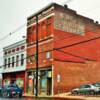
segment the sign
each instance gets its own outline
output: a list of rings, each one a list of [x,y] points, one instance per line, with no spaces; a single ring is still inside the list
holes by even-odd
[[[73,15],[69,13],[67,13],[56,11],[55,14],[56,12],[55,17],[55,21],[54,25],[55,23],[55,28],[59,30],[61,30],[67,32],[73,33],[81,35],[84,35],[85,31],[85,24],[84,24],[82,19],[77,16],[79,15]]]
[[[60,83],[61,77],[59,73],[57,76],[57,83]]]

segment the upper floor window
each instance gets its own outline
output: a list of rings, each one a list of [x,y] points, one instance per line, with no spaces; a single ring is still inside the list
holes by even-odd
[[[33,43],[36,39],[36,26],[33,26],[32,29],[32,37],[31,38]]]
[[[8,53],[9,55],[11,52],[11,50],[9,50]]]
[[[8,67],[10,67],[11,61],[10,57],[9,59],[8,57]]]
[[[7,55],[7,52],[6,52],[3,54]]]
[[[19,51],[19,47],[18,48],[17,46],[16,51]]]
[[[27,33],[28,37],[27,42],[30,44],[32,41],[32,27],[30,27],[27,29]]]
[[[47,36],[51,35],[52,31],[52,26],[51,17],[47,19],[46,32],[46,33]]]
[[[4,68],[6,68],[7,64],[7,59],[4,59]]]
[[[25,48],[25,46],[21,46],[21,50]]]
[[[15,52],[15,49],[12,49],[12,52]]]
[[[51,52],[46,52],[46,59],[52,58],[51,57]]]
[[[15,62],[15,58],[13,57],[12,57],[12,66],[13,68],[15,64],[14,60]]]
[[[19,55],[17,55],[16,58],[16,67],[19,66]]]
[[[21,54],[21,67],[24,63],[24,54]]]
[[[42,39],[45,38],[46,34],[46,27],[45,22],[42,22],[41,25],[41,37]]]

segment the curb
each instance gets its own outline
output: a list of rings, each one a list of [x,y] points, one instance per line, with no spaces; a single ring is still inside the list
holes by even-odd
[[[60,99],[63,100],[86,100],[84,98],[78,97],[65,96],[64,97],[58,96],[38,96],[37,98],[48,98],[54,99],[57,100],[55,99],[60,100]],[[33,95],[23,95],[23,97],[27,97],[36,98],[36,97]]]

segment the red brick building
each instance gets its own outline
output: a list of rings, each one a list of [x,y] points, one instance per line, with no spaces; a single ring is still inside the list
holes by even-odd
[[[57,94],[58,92],[62,92],[69,91],[73,88],[74,88],[82,84],[92,83],[100,81],[100,69],[99,71],[100,63],[100,33],[99,35],[100,30],[100,26],[96,21],[96,23],[91,19],[82,16],[78,14],[74,11],[70,9],[65,5],[64,7],[54,3],[53,3],[36,13],[31,16],[28,17],[27,22],[28,22],[27,27],[27,56],[35,55],[36,51],[36,15],[38,15],[38,26],[39,56],[39,85],[38,83],[39,90],[39,94],[43,94],[50,95]],[[27,63],[27,92],[35,93],[35,69],[36,65],[34,57],[31,57],[31,62],[28,58]]]

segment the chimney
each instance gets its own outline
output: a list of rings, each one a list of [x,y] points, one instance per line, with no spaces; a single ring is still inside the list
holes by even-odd
[[[94,23],[99,24],[99,22],[97,21]]]
[[[67,9],[68,7],[68,5],[64,4],[64,8]]]

